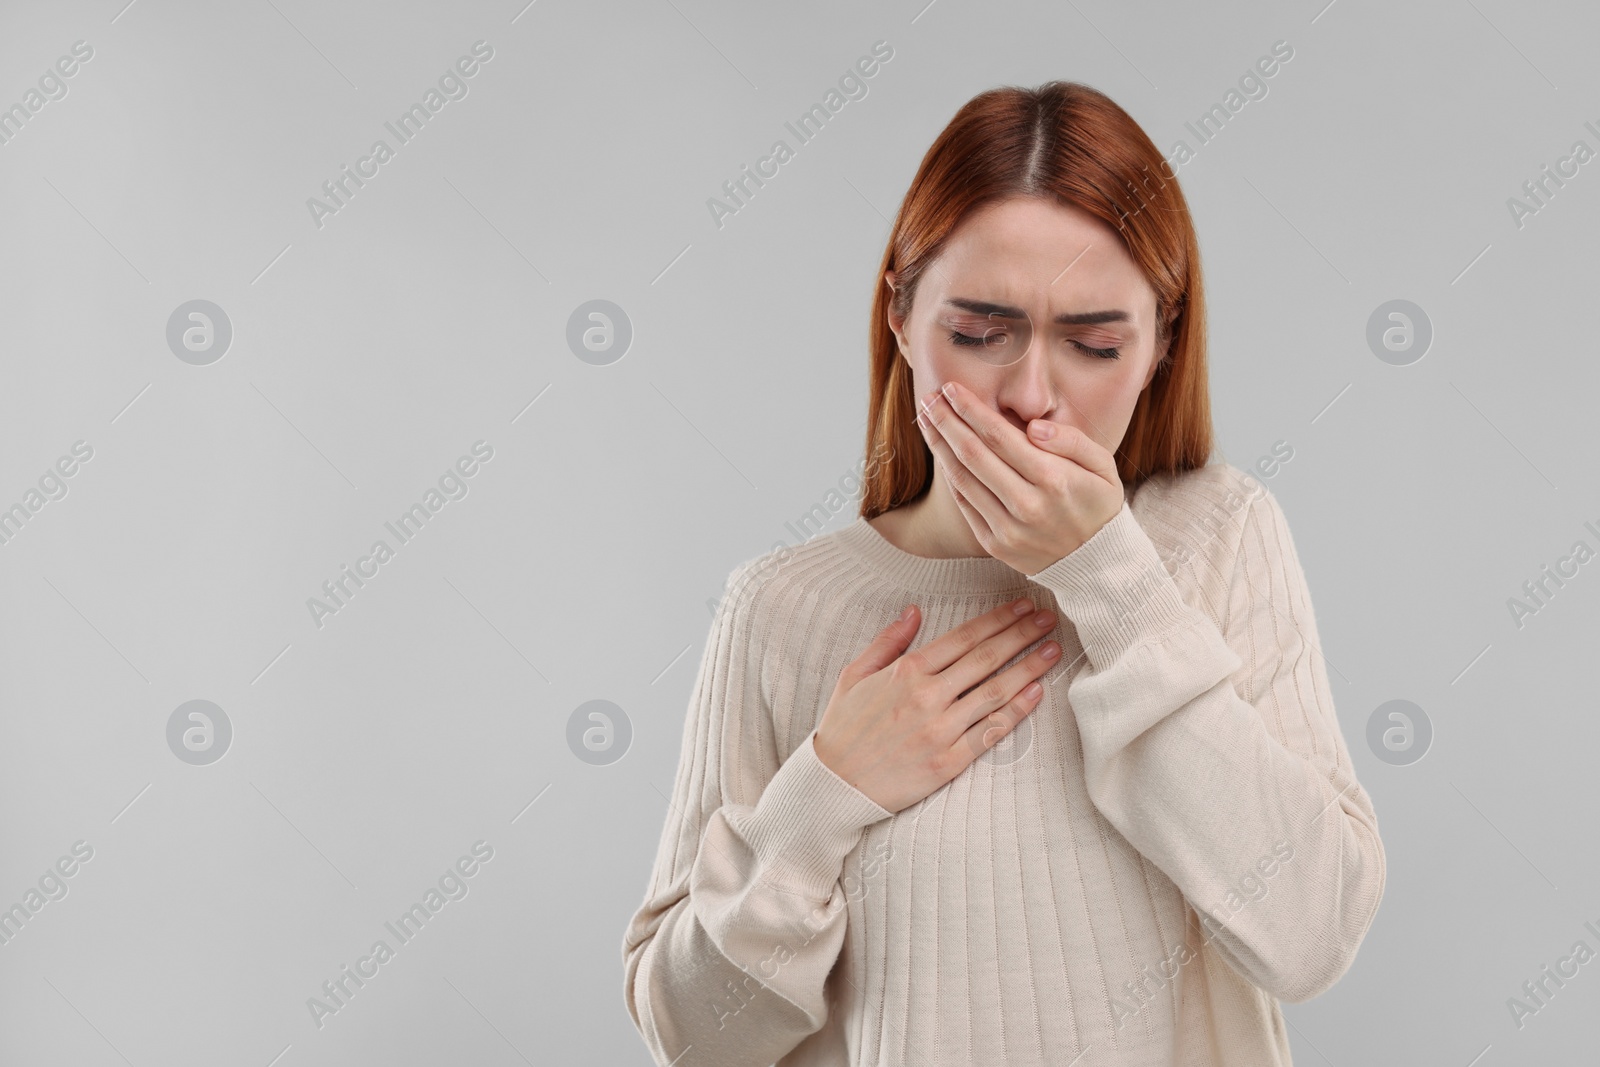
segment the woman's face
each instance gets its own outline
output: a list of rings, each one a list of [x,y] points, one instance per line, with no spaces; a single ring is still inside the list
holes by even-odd
[[[957,381],[1024,432],[1035,417],[1080,428],[1111,453],[1120,445],[1138,397],[1156,371],[1155,294],[1112,227],[1081,211],[1030,197],[980,207],[952,234],[943,252],[921,277],[909,316],[899,319],[891,307],[888,321],[912,370],[917,399],[950,380]]]

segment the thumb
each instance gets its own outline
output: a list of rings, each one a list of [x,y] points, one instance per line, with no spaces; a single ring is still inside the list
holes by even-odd
[[[901,656],[914,638],[920,627],[921,618],[917,606],[913,604],[906,607],[901,616],[884,628],[867,646],[853,664],[861,677],[869,676],[884,668]]]
[[[1116,463],[1114,454],[1108,451],[1083,430],[1068,424],[1034,418],[1027,427],[1028,439],[1038,448],[1071,461],[1106,480],[1115,480]]]

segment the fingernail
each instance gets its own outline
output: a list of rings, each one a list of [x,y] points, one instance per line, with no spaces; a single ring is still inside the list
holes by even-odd
[[[954,387],[953,383],[947,382],[941,386],[941,390],[946,398],[953,401],[954,397]]]

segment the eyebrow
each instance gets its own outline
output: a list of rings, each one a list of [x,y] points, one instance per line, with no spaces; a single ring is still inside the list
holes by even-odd
[[[964,298],[952,297],[947,299],[946,303],[957,308],[979,314],[1008,319],[1026,319],[1026,312],[1020,308]],[[1054,323],[1062,325],[1090,325],[1111,322],[1131,322],[1130,314],[1121,308],[1098,311],[1059,314],[1053,319]]]

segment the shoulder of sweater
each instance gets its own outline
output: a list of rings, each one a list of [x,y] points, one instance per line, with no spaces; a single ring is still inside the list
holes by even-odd
[[[764,619],[783,615],[814,590],[819,583],[851,567],[849,558],[837,544],[840,529],[814,536],[796,545],[779,544],[765,553],[743,561],[732,569],[725,584],[723,598],[730,608],[747,619]]]
[[[1157,474],[1143,481],[1129,496],[1129,506],[1152,539],[1160,548],[1162,539],[1185,538],[1192,543],[1197,530],[1227,556],[1236,550],[1249,515],[1282,510],[1275,497],[1261,479],[1225,461],[1213,461],[1205,466],[1189,470]]]
[[[1259,478],[1225,461],[1214,461],[1201,468],[1155,475],[1141,483],[1130,495],[1129,508],[1191,603],[1202,605],[1216,618],[1224,617],[1234,570],[1253,514],[1256,522],[1275,526],[1285,522],[1279,502]]]
[[[786,655],[781,643],[772,640],[800,612],[806,599],[814,594],[819,584],[849,573],[852,565],[846,552],[837,545],[838,531],[817,535],[796,545],[779,544],[769,551],[739,563],[729,572],[717,611],[718,620],[713,626],[730,628],[729,638],[747,662],[759,663],[754,677],[769,708],[774,700],[774,671]]]

